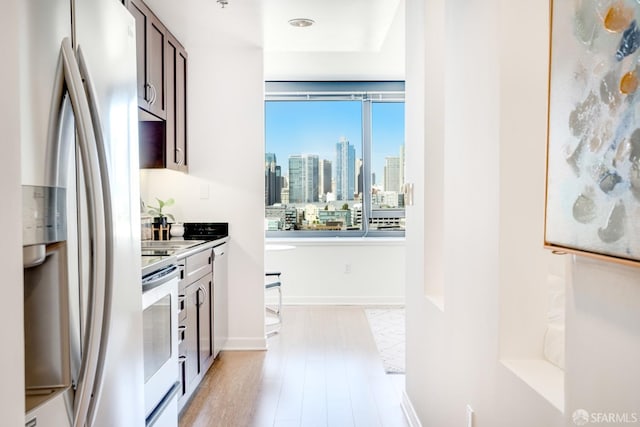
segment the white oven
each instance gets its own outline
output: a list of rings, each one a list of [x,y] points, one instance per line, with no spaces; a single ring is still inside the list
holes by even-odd
[[[143,341],[145,393],[145,414],[147,426],[177,426],[177,401],[180,385],[178,377],[178,268],[174,263],[166,265],[143,277],[143,294],[142,298],[143,318]]]

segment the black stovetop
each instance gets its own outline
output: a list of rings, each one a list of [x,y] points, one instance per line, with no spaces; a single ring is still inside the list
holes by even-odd
[[[194,222],[192,223],[183,223],[184,231],[183,239],[187,240],[215,240],[229,236],[228,235],[228,222]]]

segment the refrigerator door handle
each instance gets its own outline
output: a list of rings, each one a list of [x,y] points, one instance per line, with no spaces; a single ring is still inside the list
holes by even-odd
[[[83,346],[82,357],[74,402],[73,426],[91,425],[88,418],[90,408],[94,406],[91,400],[97,400],[100,384],[96,379],[101,380],[99,371],[101,358],[102,336],[106,295],[106,284],[108,277],[107,257],[106,218],[100,163],[94,126],[92,120],[89,104],[73,49],[69,38],[63,39],[60,53],[64,78],[74,113],[78,137],[78,144],[83,166],[87,197],[88,221],[89,222],[91,253],[88,313]]]
[[[114,235],[114,229],[112,220],[113,214],[110,183],[103,130],[98,107],[96,92],[80,44],[77,49],[77,56],[80,74],[85,83],[86,94],[95,137],[95,147],[100,170],[102,198],[103,203],[100,210],[104,227],[103,241],[105,245],[105,276],[103,293],[98,293],[104,295],[103,306],[103,316],[101,325],[100,346],[98,357],[98,363],[95,376],[94,388],[88,418],[88,425],[93,425],[96,412],[96,404],[100,399],[100,394],[103,382],[106,352],[108,344],[112,309],[111,308],[114,277],[113,271],[114,265],[113,251],[114,245],[113,239]]]

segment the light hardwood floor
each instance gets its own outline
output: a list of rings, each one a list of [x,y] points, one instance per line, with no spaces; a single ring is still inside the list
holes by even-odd
[[[349,306],[313,307],[286,306],[283,311],[283,325],[279,333],[268,338],[269,351],[222,352],[205,378],[180,419],[179,427],[242,427],[246,426],[257,427],[314,427],[318,426],[335,427],[362,426],[402,427],[407,426],[400,404],[405,375],[386,375],[362,308]]]

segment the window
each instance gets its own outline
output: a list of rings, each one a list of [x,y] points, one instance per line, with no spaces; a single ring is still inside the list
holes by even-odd
[[[402,191],[404,180],[404,82],[266,82],[265,118],[265,228],[269,237],[300,236],[379,236],[404,235],[404,197]]]

